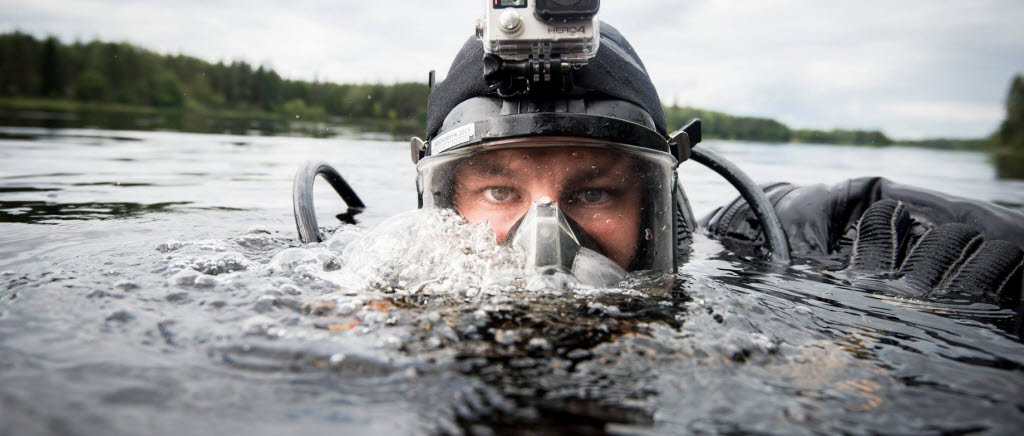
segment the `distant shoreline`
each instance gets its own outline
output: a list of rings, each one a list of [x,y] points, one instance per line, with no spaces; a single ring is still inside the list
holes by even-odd
[[[280,135],[284,134],[320,137],[329,137],[342,134],[341,130],[355,130],[366,133],[389,133],[393,136],[422,135],[423,126],[414,120],[383,119],[368,117],[343,117],[320,114],[313,116],[256,110],[195,108],[167,108],[108,102],[85,102],[63,99],[42,98],[0,97],[0,126],[62,128],[96,128],[114,130],[165,130],[191,133]]]
[[[281,126],[264,133],[310,133],[308,124],[317,124],[361,127],[368,131],[376,128],[385,133],[415,135],[423,135],[424,125],[416,120],[401,120],[367,117],[341,117],[322,114],[304,117],[300,114],[247,109],[216,109],[197,107],[163,108],[144,105],[109,102],[86,102],[67,99],[47,98],[0,97],[0,110],[7,112],[33,112],[113,114],[140,117],[170,117],[174,118],[189,117],[247,122],[287,124],[304,124],[302,128],[292,130],[287,126]],[[806,144],[881,147],[896,146],[969,151],[985,151],[986,139],[938,139],[889,141],[883,144],[816,141],[812,140],[814,132],[829,133],[814,131],[804,131],[812,134],[805,134],[805,138],[791,138],[785,141],[778,138],[760,138],[750,134],[740,138],[733,135],[722,135],[711,132],[705,133],[705,138],[777,144]],[[186,126],[177,127],[164,125],[162,130],[178,130],[186,132],[214,133],[245,133],[231,129],[191,129]],[[114,123],[94,122],[95,127],[116,130],[125,130]],[[0,123],[10,124],[10,117],[0,117]],[[333,136],[328,132],[314,133],[310,136]]]

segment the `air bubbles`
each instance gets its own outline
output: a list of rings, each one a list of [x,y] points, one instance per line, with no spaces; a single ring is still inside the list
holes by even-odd
[[[171,239],[165,242],[159,244],[155,247],[157,251],[164,252],[169,252],[174,251],[181,248],[184,244],[180,241]]]
[[[243,247],[256,250],[263,250],[271,248],[278,243],[274,240],[269,233],[255,232],[251,231],[244,235],[233,239],[234,242]]]
[[[330,366],[335,367],[340,366],[345,360],[347,356],[343,353],[336,353],[331,355],[328,361]]]
[[[345,248],[360,237],[362,233],[361,229],[355,226],[349,225],[345,225],[338,229],[324,244],[328,250],[339,254],[342,253]]]
[[[190,267],[205,274],[216,275],[234,271],[246,270],[250,268],[250,263],[242,254],[235,252],[226,252],[210,257],[199,257],[194,259]]]
[[[299,248],[289,248],[281,251],[272,258],[269,266],[271,270],[279,272],[296,272],[303,276],[315,275],[320,272],[334,270],[340,268],[340,262],[336,255],[324,247],[316,247],[311,249]],[[299,268],[305,266],[307,268]]]

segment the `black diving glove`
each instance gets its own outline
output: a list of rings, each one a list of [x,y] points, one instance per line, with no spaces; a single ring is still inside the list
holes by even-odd
[[[884,283],[882,290],[916,298],[967,301],[1016,308],[1020,301],[1022,281],[1021,274],[1024,267],[1024,251],[1012,243],[1002,240],[986,241],[979,231],[970,225],[959,223],[945,223],[929,229],[919,236],[914,234],[911,215],[903,202],[887,198],[871,204],[857,223],[856,236],[847,271],[857,285],[877,289],[872,283]],[[894,280],[896,283],[874,282],[870,278]]]
[[[858,287],[916,298],[988,303],[1016,310],[1020,319],[1024,237],[1024,213],[991,204],[897,184],[882,178],[859,178],[831,186],[815,185],[798,187],[788,183],[772,184],[764,188],[776,211],[786,233],[794,261],[815,263],[833,271],[840,270]],[[728,248],[742,255],[755,255],[765,250],[760,224],[742,197],[701,220],[701,225]]]

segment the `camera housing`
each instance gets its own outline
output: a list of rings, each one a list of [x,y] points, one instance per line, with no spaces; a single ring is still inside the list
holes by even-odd
[[[599,22],[597,15],[601,0],[484,0],[486,10],[484,19],[477,22],[476,36],[483,42],[485,53],[497,56],[503,62],[535,60],[542,62],[557,60],[578,66],[584,64],[595,55],[599,47]]]

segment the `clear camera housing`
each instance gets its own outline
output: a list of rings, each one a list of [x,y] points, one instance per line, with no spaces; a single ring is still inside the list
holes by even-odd
[[[477,23],[477,35],[482,41],[486,53],[495,55],[506,61],[520,61],[532,59],[543,59],[556,57],[562,61],[577,64],[584,64],[595,55],[599,47],[599,20],[596,13],[585,19],[553,20],[542,20],[536,12],[537,0],[484,0],[486,7],[485,18]]]

